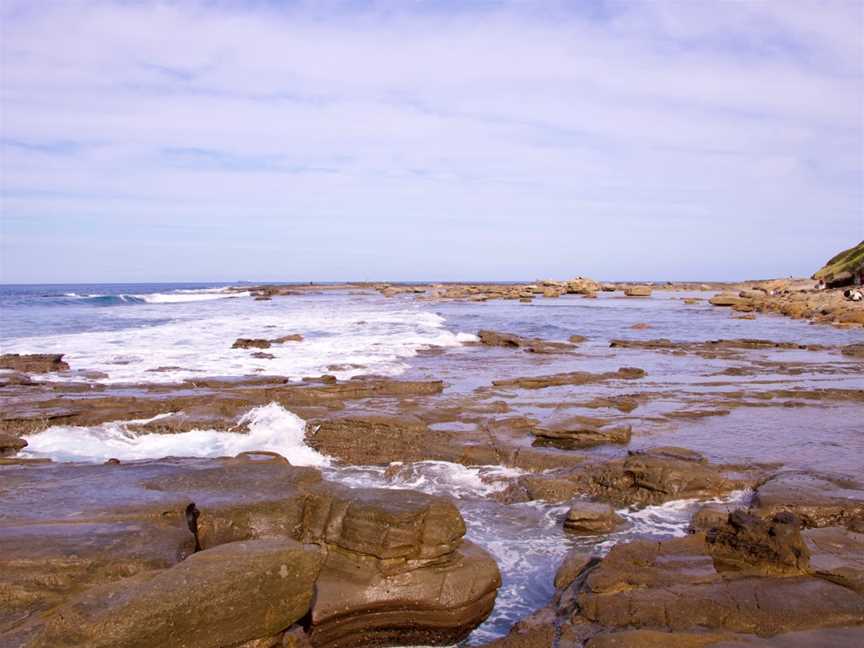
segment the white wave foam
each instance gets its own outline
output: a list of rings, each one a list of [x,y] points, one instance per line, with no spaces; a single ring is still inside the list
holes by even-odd
[[[158,293],[131,295],[149,304],[167,304],[217,300],[222,299],[228,299],[244,297],[248,297],[251,293],[247,291],[241,292],[224,292],[221,288],[219,292],[189,291],[177,291],[173,293]]]
[[[32,353],[62,353],[73,369],[99,371],[109,376],[98,382],[175,382],[202,376],[282,375],[293,380],[330,373],[343,380],[362,374],[398,375],[408,368],[406,361],[423,348],[460,346],[462,338],[444,327],[445,318],[411,305],[399,305],[373,297],[336,295],[287,298],[264,302],[228,299],[218,304],[178,304],[169,308],[155,304],[142,304],[134,308],[115,308],[93,315],[116,321],[128,318],[135,323],[127,328],[15,339],[4,343],[5,352]],[[273,345],[265,351],[273,358],[255,357],[251,350],[231,348],[236,338],[274,338],[299,332],[305,336],[304,341]],[[68,379],[59,373],[40,376],[48,381]],[[223,297],[223,293],[200,293],[196,297]],[[141,325],[142,320],[153,319],[154,325]]]
[[[445,495],[459,499],[482,497],[504,490],[512,479],[525,473],[521,470],[495,465],[466,466],[445,461],[435,461],[431,460],[404,464],[400,462],[393,462],[387,469],[373,466],[369,466],[334,469],[328,476],[335,481],[339,481],[351,486],[415,490],[434,495]]]
[[[273,451],[285,457],[294,465],[307,466],[326,466],[329,459],[305,445],[305,421],[276,403],[271,404],[254,408],[245,414],[238,423],[248,425],[248,432],[238,432],[207,430],[194,430],[177,434],[137,433],[130,430],[128,425],[146,423],[171,414],[163,414],[148,420],[117,421],[91,427],[71,426],[53,426],[42,432],[24,437],[29,444],[22,456],[51,458],[56,461],[102,462],[110,458],[125,460],[155,459],[169,456],[192,457],[210,457],[231,456],[248,451]]]

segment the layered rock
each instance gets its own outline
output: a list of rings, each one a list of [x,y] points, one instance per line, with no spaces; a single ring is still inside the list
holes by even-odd
[[[774,475],[759,485],[754,496],[753,505],[755,512],[765,517],[769,517],[781,512],[792,512],[800,519],[805,527],[845,526],[864,531],[864,487],[852,480],[838,476],[798,471],[790,471]]]
[[[593,373],[581,371],[538,376],[509,379],[493,380],[493,385],[497,387],[515,387],[523,389],[540,389],[551,387],[570,385],[580,385],[615,380],[630,380],[642,378],[647,374],[641,368],[623,367],[614,372]]]
[[[416,642],[439,643],[460,641],[490,613],[500,581],[497,566],[485,551],[463,540],[466,526],[450,500],[397,490],[354,490],[325,483],[317,470],[293,467],[273,453],[252,453],[230,460],[165,461],[99,466],[45,465],[3,474],[3,486],[8,488],[0,534],[0,643],[12,646],[133,646],[182,645],[206,647],[273,645],[302,616],[307,633],[292,630],[290,641],[311,641],[314,646],[358,646]]]
[[[532,433],[537,439],[536,443],[558,447],[564,449],[582,448],[605,444],[628,444],[632,434],[630,425],[611,425],[585,417],[578,416],[558,421],[553,421],[543,426],[539,426],[532,429]]]
[[[230,543],[192,555],[174,567],[153,573],[146,572],[105,585],[94,586],[55,609],[45,618],[45,622],[26,643],[29,648],[55,648],[67,646],[148,648],[154,646],[182,645],[191,648],[208,648],[212,646],[229,646],[276,635],[308,613],[321,563],[321,556],[316,548],[306,548],[293,541],[269,539]]]
[[[610,533],[624,522],[609,504],[594,502],[578,502],[569,509],[563,524],[565,530],[577,534],[589,535]]]

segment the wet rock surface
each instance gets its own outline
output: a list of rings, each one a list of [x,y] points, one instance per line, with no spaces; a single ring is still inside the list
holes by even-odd
[[[100,466],[46,465],[36,468],[1,467],[6,505],[0,527],[0,591],[6,604],[0,619],[0,638],[9,646],[149,646],[162,645],[229,646],[278,635],[309,613],[308,639],[314,646],[375,645],[388,640],[413,637],[434,643],[461,639],[490,613],[501,581],[497,566],[485,551],[462,539],[466,528],[457,508],[447,499],[398,490],[351,489],[326,483],[316,469],[292,467],[278,455],[246,455],[230,460],[165,461]],[[199,513],[189,522],[190,499]]]
[[[204,373],[180,382],[113,384],[83,369],[54,376],[9,369],[0,380],[0,598],[0,641],[15,645],[159,645],[168,624],[191,646],[255,646],[453,645],[493,613],[494,631],[479,628],[472,642],[503,634],[523,615],[501,646],[588,646],[788,645],[860,639],[864,489],[855,475],[854,414],[864,400],[855,338],[776,336],[740,324],[702,298],[673,298],[694,317],[729,318],[731,330],[679,332],[650,309],[664,308],[666,285],[651,285],[652,299],[623,299],[624,286],[577,280],[520,285],[365,286],[393,303],[512,301],[473,307],[549,313],[546,322],[520,328],[507,310],[488,321],[473,319],[453,330],[480,331],[479,343],[419,349],[404,377],[366,375],[344,380],[333,375],[362,369],[363,359],[350,358],[303,379],[274,375],[214,376]],[[45,465],[47,438],[63,429],[123,443],[157,437],[167,445],[174,435],[224,433],[245,440],[259,425],[248,413],[274,404],[307,422],[297,439],[330,459],[323,474],[262,451],[227,459],[110,460],[106,465]],[[728,289],[736,308],[756,314],[800,302],[824,309],[833,296],[751,284]],[[295,334],[277,338],[265,328],[245,331],[252,343],[235,357],[283,354],[306,347]],[[594,323],[594,306],[641,309],[612,331]],[[547,568],[544,585],[518,580],[537,562],[568,553],[557,575]],[[258,296],[278,302],[330,287],[261,287]],[[851,312],[846,305],[831,313],[803,310],[795,315],[829,323]],[[304,569],[282,590],[280,554]],[[232,591],[206,561],[237,565]],[[198,629],[207,620],[213,628],[231,622],[222,644]],[[564,304],[588,314],[576,324],[558,321]],[[285,430],[275,430],[257,451],[281,442]],[[829,467],[795,467],[826,456]],[[356,488],[368,478],[388,488]],[[154,601],[154,587],[172,593]],[[443,498],[394,486],[443,493]]]

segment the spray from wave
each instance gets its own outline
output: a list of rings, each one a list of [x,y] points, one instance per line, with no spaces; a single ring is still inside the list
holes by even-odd
[[[169,415],[163,414],[148,420],[117,421],[91,427],[73,426],[54,426],[40,433],[24,437],[29,444],[23,456],[51,458],[56,461],[102,462],[110,458],[125,460],[155,459],[170,456],[197,457],[213,457],[232,456],[249,451],[273,451],[285,457],[294,465],[307,466],[326,466],[329,459],[305,445],[305,421],[276,403],[251,409],[237,422],[242,426],[246,426],[248,431],[193,430],[174,434],[139,433],[130,429],[130,425],[147,423]]]

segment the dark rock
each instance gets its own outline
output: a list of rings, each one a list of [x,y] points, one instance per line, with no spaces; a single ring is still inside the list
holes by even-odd
[[[519,348],[532,353],[564,353],[572,351],[575,347],[571,343],[548,341],[537,338],[526,338],[517,335],[486,330],[482,330],[477,333],[481,344],[488,346],[493,346],[511,348]]]
[[[239,338],[233,343],[232,348],[237,349],[257,348],[262,349],[269,348],[271,344],[270,340],[262,339]]]
[[[15,455],[22,449],[28,445],[27,441],[16,436],[0,433],[0,457],[10,457]]]
[[[799,575],[807,573],[809,564],[809,552],[801,536],[800,519],[788,512],[777,513],[768,521],[742,510],[736,510],[728,516],[727,524],[710,529],[706,536],[708,552],[712,555],[719,570],[732,570],[770,575]]]

